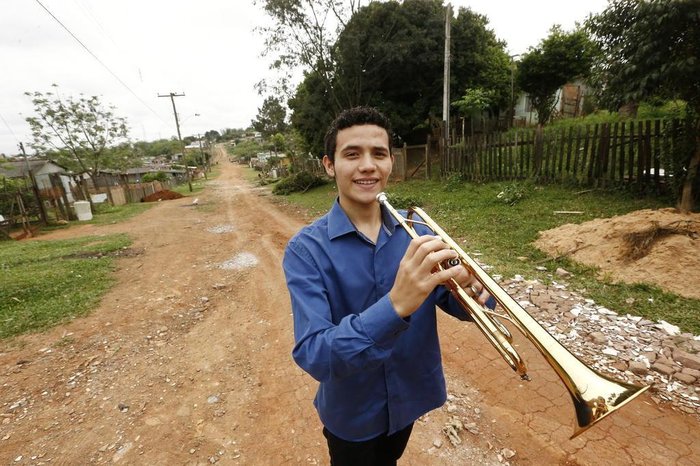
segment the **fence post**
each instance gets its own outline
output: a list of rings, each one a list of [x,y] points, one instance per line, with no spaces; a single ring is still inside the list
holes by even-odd
[[[427,136],[425,152],[426,176],[426,180],[430,180],[432,175],[431,170],[430,156],[431,142],[431,136],[429,133]]]
[[[40,215],[40,218],[43,225],[48,225],[48,219],[44,204],[41,197],[34,174],[29,169],[28,173],[32,184],[32,190],[36,200]]]

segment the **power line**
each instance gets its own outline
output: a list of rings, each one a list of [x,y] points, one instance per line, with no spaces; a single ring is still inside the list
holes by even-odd
[[[165,124],[167,124],[163,118],[144,101],[125,83],[96,55],[74,34],[46,7],[42,4],[40,0],[35,0],[54,20],[80,44],[85,51],[86,51],[99,63],[123,86],[138,100]]]
[[[3,122],[11,134],[15,139],[18,143],[20,142],[18,138],[10,126],[7,122],[1,112],[0,114],[0,118]]]

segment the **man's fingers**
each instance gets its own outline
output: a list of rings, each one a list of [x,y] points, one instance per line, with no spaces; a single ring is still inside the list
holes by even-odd
[[[424,263],[430,271],[436,266],[448,260],[449,259],[454,258],[456,253],[450,249],[441,249],[441,250],[429,252],[424,259]]]

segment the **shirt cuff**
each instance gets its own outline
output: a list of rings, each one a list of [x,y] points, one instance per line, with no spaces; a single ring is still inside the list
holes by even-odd
[[[401,318],[394,309],[387,292],[379,301],[358,315],[366,334],[376,343],[381,346],[385,346],[389,344],[399,336],[404,331],[409,327],[408,322]]]

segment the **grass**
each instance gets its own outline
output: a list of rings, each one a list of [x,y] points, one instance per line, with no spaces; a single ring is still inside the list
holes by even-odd
[[[10,338],[27,332],[38,331],[88,313],[94,307],[113,284],[113,254],[132,243],[126,234],[107,236],[85,236],[70,240],[48,241],[0,241],[0,333],[0,339]],[[117,223],[133,217],[153,207],[157,203],[135,203],[118,206],[96,204],[92,220],[83,222],[74,221],[64,225],[54,225],[42,228],[43,231],[51,231],[85,223],[100,225]],[[194,193],[204,189],[206,179],[193,182]],[[189,195],[188,184],[179,186],[180,191]],[[221,170],[213,170],[208,179],[219,175]]]
[[[72,226],[83,224],[88,224],[101,225],[112,224],[127,220],[146,211],[155,205],[155,203],[134,203],[117,206],[113,206],[106,202],[99,204],[94,204],[95,209],[92,220],[86,221],[74,221],[63,224],[52,224],[41,227],[41,232],[48,232],[70,228]]]
[[[5,242],[0,244],[0,338],[6,338],[33,331],[41,330],[89,312],[98,302],[113,283],[113,260],[110,254],[128,246],[131,242],[125,234],[106,236],[87,236],[69,240]]]
[[[95,211],[93,214],[93,219],[89,221],[79,223],[89,223],[99,225],[117,223],[128,219],[134,216],[141,214],[155,205],[154,203],[148,203],[142,202],[140,203],[132,203],[119,206],[113,206],[108,203],[98,204],[95,205]]]
[[[192,191],[190,191],[188,182],[173,186],[170,190],[181,194],[185,196],[190,196],[198,193],[202,191],[206,185],[207,181],[203,178],[199,178],[191,181]],[[210,180],[213,176],[207,175]]]
[[[509,277],[519,274],[528,279],[536,278],[546,283],[552,282],[552,274],[559,266],[574,274],[568,281],[571,287],[597,303],[623,314],[639,315],[655,321],[661,319],[677,325],[684,331],[700,334],[700,300],[684,298],[647,284],[617,284],[605,277],[601,277],[597,269],[575,263],[565,258],[553,260],[531,245],[540,232],[567,223],[580,223],[597,218],[606,218],[645,208],[659,208],[669,206],[660,200],[648,197],[640,198],[623,191],[608,191],[598,190],[583,192],[578,188],[551,185],[539,186],[528,183],[488,183],[480,184],[431,181],[412,181],[391,184],[387,189],[391,196],[416,202],[460,244],[467,253],[481,252],[480,260],[494,267],[491,273]],[[284,201],[304,208],[313,218],[326,212],[336,196],[334,183],[310,190],[304,194],[285,196]],[[516,191],[524,195],[511,206],[496,197],[501,191]],[[553,211],[583,211],[581,215],[556,215]],[[537,271],[536,266],[544,266],[547,270]]]

